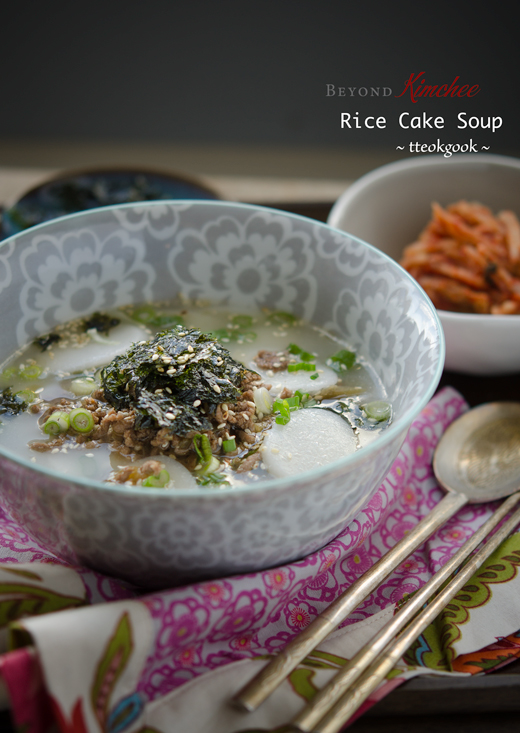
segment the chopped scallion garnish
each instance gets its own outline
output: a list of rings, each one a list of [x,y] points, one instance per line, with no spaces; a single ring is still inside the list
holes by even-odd
[[[388,402],[384,401],[374,401],[361,406],[368,418],[373,419],[380,422],[389,419],[391,415],[391,406]]]
[[[226,479],[225,475],[217,472],[203,475],[199,475],[197,478],[197,483],[200,485],[205,486],[213,484],[216,485],[229,485],[229,481]]]
[[[29,380],[35,379],[39,377],[42,373],[43,369],[36,364],[30,364],[19,370],[19,376],[24,379]]]
[[[311,353],[304,350],[300,347],[295,344],[289,344],[288,350],[291,354],[299,356],[302,361],[307,362],[315,361],[316,357]]]
[[[236,450],[236,442],[234,437],[233,437],[228,440],[224,440],[222,443],[223,450],[227,453],[228,453],[232,452]]]
[[[88,433],[92,431],[94,427],[94,419],[91,411],[85,408],[76,408],[69,413],[70,425],[74,430],[80,433]]]
[[[278,424],[286,425],[290,420],[290,417],[281,415],[275,418],[275,422]]]
[[[354,364],[356,360],[356,354],[351,351],[343,349],[339,351],[335,354],[330,357],[332,364],[332,368],[336,371],[343,371],[351,368]]]
[[[319,375],[317,374],[319,373],[315,373],[310,376],[310,379],[313,380],[317,379]]]
[[[184,325],[184,320],[180,315],[172,314],[158,314],[152,306],[144,305],[133,310],[131,317],[135,320],[145,325],[160,328],[172,327],[178,325]]]
[[[155,488],[163,488],[167,485],[170,480],[170,476],[167,470],[161,470],[158,474],[154,474],[147,477],[142,481],[142,486],[146,487]]]
[[[269,320],[274,323],[278,325],[290,326],[294,324],[296,320],[295,316],[289,313],[280,311],[274,313],[269,316]]]
[[[20,399],[24,402],[28,404],[32,403],[36,399],[37,395],[34,391],[27,389],[21,390],[15,393],[15,396]]]
[[[201,467],[195,471],[197,475],[204,475],[216,472],[220,466],[220,462],[212,453],[208,436],[203,434],[195,434],[193,437],[193,444],[198,457],[201,463]]]
[[[63,411],[55,411],[45,422],[42,429],[45,434],[52,436],[67,432],[70,424],[70,417],[68,413]]]
[[[308,362],[301,362],[296,364],[288,364],[287,368],[288,372],[307,371],[316,371],[316,365]]]
[[[75,394],[79,396],[83,396],[91,394],[98,386],[96,380],[92,377],[81,377],[73,380],[70,384],[70,390]]]
[[[249,328],[253,324],[253,320],[252,316],[246,315],[237,315],[232,318],[231,323],[235,326],[242,328]]]

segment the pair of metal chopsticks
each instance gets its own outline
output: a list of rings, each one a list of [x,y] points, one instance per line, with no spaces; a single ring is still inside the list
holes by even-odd
[[[467,559],[520,500],[520,491],[503,502],[488,520],[430,580],[427,584],[410,599],[406,603],[386,626],[330,681],[292,721],[295,730],[310,731],[317,733],[337,733],[396,664],[410,645],[459,591],[473,574],[520,522],[520,510],[516,511],[486,543],[464,566],[427,607],[419,613],[425,603]],[[306,635],[306,639],[296,638],[279,657],[275,657],[235,698],[236,703],[249,710],[255,709],[278,685],[303,657],[337,625],[332,605],[303,632],[316,624],[315,633]],[[378,580],[366,578],[370,571],[357,582],[356,604],[378,584]],[[307,650],[294,664],[295,654],[286,654],[289,647],[296,642]],[[383,570],[383,562],[396,548],[379,560],[375,574],[379,579]],[[346,593],[350,598],[353,587]],[[366,593],[359,599],[359,592]],[[395,557],[386,562],[395,562]]]

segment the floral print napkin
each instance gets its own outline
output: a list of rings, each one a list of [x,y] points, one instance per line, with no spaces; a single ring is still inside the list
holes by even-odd
[[[40,547],[7,516],[0,515],[0,642],[3,646],[0,665],[6,703],[10,703],[14,724],[28,733],[44,733],[57,728],[63,733],[106,732],[113,733],[230,733],[286,730],[288,721],[329,677],[340,667],[393,615],[403,597],[417,590],[490,515],[495,505],[470,505],[462,509],[423,546],[408,558],[336,631],[295,670],[281,688],[253,714],[237,712],[227,701],[265,662],[265,656],[278,651],[434,507],[443,495],[432,474],[431,463],[434,449],[445,428],[468,407],[460,395],[451,388],[443,389],[414,421],[404,445],[382,486],[355,520],[329,545],[300,561],[272,569],[144,595],[138,589],[85,568],[67,566]],[[517,571],[520,560],[520,534],[513,535],[500,547],[441,615],[417,641],[363,708],[370,706],[407,678],[419,674],[472,674],[488,672],[520,656],[520,582]]]

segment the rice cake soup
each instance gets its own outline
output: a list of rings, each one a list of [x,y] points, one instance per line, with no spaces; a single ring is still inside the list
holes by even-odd
[[[38,466],[78,477],[133,486],[188,489],[239,486],[256,481],[291,476],[345,457],[373,440],[391,422],[391,407],[369,366],[340,339],[285,312],[230,313],[228,309],[181,302],[125,308],[60,325],[11,357],[0,372],[0,445]]]

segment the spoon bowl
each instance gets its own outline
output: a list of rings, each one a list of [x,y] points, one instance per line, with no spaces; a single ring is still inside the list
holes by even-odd
[[[482,405],[469,411],[451,424],[442,436],[434,455],[433,468],[436,478],[445,490],[465,495],[468,503],[480,503],[492,501],[508,496],[519,489],[520,481],[520,403],[512,402],[496,402]]]

